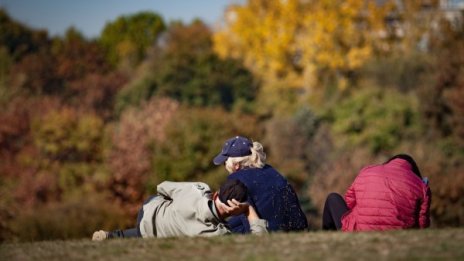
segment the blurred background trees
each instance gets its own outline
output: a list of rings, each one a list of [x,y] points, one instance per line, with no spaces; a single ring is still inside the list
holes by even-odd
[[[150,12],[141,12],[136,14],[132,15],[118,17],[115,21],[107,23],[101,34],[99,41],[100,44],[106,51],[108,61],[113,65],[124,65],[131,67],[140,62],[144,57],[148,48],[154,45],[160,33],[165,30],[165,24],[162,18],[158,14]]]
[[[162,180],[188,181],[199,180],[207,182],[215,189],[226,177],[225,169],[212,165],[211,160],[220,149],[224,140],[234,135],[244,135],[263,143],[270,163],[279,169],[295,187],[313,228],[318,229],[323,202],[329,192],[343,193],[363,166],[381,163],[396,153],[409,153],[416,159],[423,175],[429,177],[433,194],[432,207],[433,227],[462,226],[464,222],[464,77],[464,34],[462,6],[451,1],[349,1],[249,0],[241,4],[232,4],[225,11],[222,23],[212,28],[198,19],[188,24],[174,21],[166,23],[159,14],[148,12],[119,17],[108,23],[97,39],[86,39],[78,30],[71,28],[61,37],[49,37],[46,31],[34,30],[15,21],[4,10],[0,11],[0,239],[33,240],[88,237],[94,229],[131,225],[140,204]]]

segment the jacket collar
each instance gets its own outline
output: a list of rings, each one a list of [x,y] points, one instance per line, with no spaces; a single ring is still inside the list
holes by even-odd
[[[209,208],[214,218],[218,222],[224,223],[222,222],[224,222],[219,216],[218,211],[216,207],[216,205],[215,205],[213,200],[209,200],[208,203]]]

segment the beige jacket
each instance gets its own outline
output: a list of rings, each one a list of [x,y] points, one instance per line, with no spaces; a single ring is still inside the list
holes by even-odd
[[[173,182],[165,181],[157,186],[157,190],[158,196],[154,198],[143,206],[143,210],[144,214],[140,223],[140,232],[144,238],[151,237],[157,237],[159,238],[181,236],[213,236],[227,234],[231,232],[222,222],[217,215],[215,206],[213,202],[211,190],[207,184],[199,182]],[[252,232],[256,234],[267,233],[267,224],[266,220],[259,219],[254,221],[250,224]]]

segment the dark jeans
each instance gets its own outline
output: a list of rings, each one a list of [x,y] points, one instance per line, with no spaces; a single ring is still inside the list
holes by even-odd
[[[145,201],[140,209],[139,209],[136,222],[136,226],[137,227],[123,230],[116,230],[109,232],[108,237],[109,238],[125,238],[142,237],[140,230],[140,223],[142,219],[143,215],[143,206],[156,196],[152,195]]]
[[[341,221],[342,216],[349,210],[342,196],[336,193],[332,193],[328,195],[326,200],[323,212],[322,223],[322,230],[341,230],[342,226]]]

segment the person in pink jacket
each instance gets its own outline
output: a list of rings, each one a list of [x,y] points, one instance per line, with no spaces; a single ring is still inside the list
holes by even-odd
[[[323,214],[323,230],[361,231],[384,230],[418,228],[426,228],[430,226],[430,217],[429,213],[431,200],[431,191],[428,185],[428,179],[422,177],[416,163],[410,155],[400,154],[393,157],[383,164],[370,166],[363,168],[347,191],[343,200],[339,194],[333,193],[329,194],[325,203]]]

